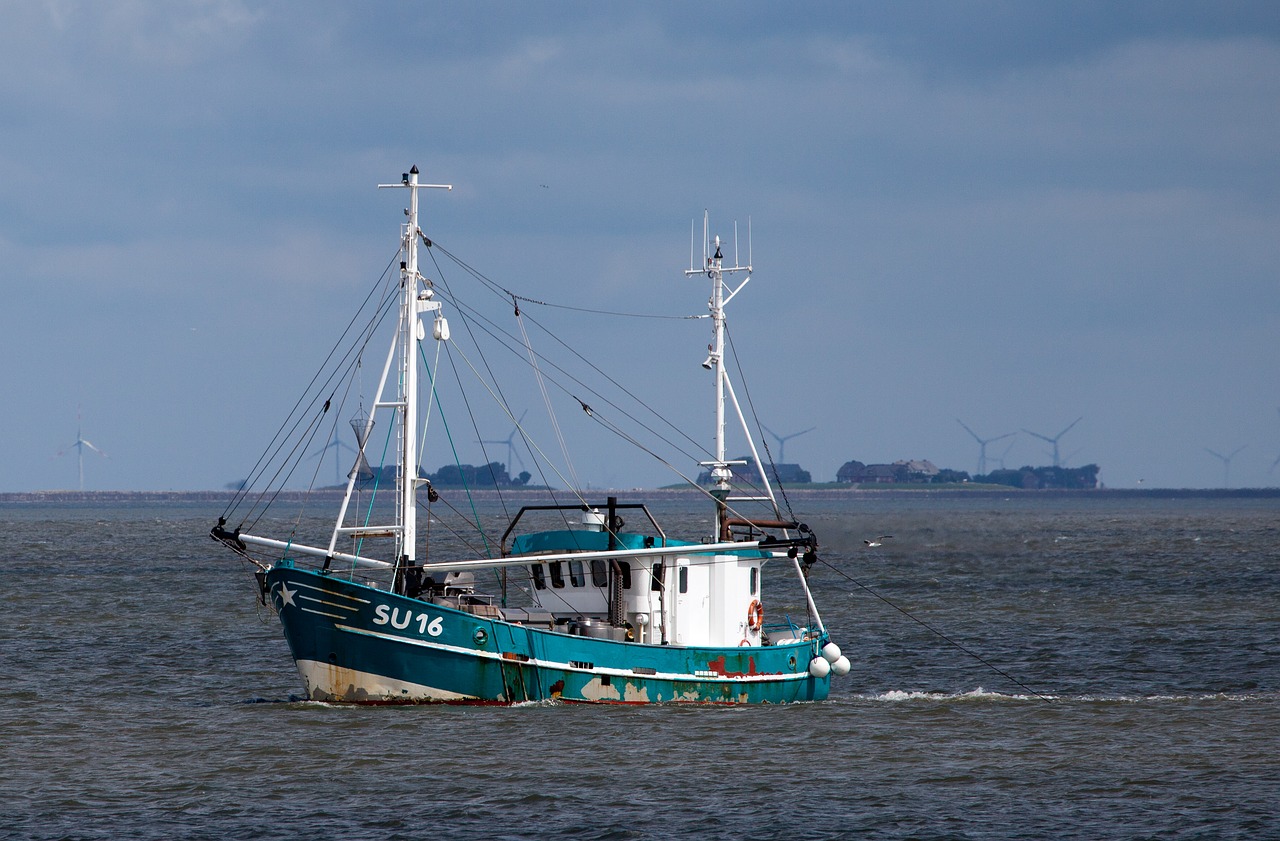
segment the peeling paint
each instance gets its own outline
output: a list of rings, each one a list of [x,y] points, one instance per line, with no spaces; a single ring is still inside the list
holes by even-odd
[[[748,657],[748,666],[746,671],[739,671],[731,672],[727,670],[727,657],[723,655],[707,663],[708,670],[719,676],[728,677],[737,677],[758,676],[774,674],[783,674],[780,672],[762,672],[757,669],[754,655]]]
[[[463,695],[422,685],[392,679],[319,661],[298,661],[298,668],[304,684],[306,697],[313,701],[367,704],[399,704],[454,703],[467,700]]]
[[[647,686],[637,686],[628,680],[624,686],[623,700],[630,702],[646,703],[650,703]]]
[[[617,687],[603,683],[600,677],[595,677],[583,686],[581,694],[584,699],[594,701],[619,701],[623,698]]]

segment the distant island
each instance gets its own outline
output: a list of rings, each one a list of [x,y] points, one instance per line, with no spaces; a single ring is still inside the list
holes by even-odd
[[[796,493],[833,497],[923,492],[938,495],[1002,494],[1011,491],[1043,491],[1058,494],[1087,494],[1154,497],[1280,497],[1280,488],[1144,488],[1122,489],[1106,488],[1098,483],[1099,466],[1092,464],[1077,468],[1047,466],[1000,469],[981,475],[937,467],[928,460],[903,460],[882,464],[850,460],[841,466],[834,481],[813,481],[810,472],[791,462],[769,466],[770,475],[777,483]],[[242,482],[233,482],[218,490],[152,491],[99,490],[95,491],[51,490],[0,493],[0,503],[37,504],[42,503],[165,502],[217,501],[232,498],[241,488]],[[500,461],[481,465],[445,465],[433,473],[420,472],[420,476],[441,492],[463,490],[484,495],[545,491],[547,486],[531,484],[531,474],[525,470],[513,477]],[[394,467],[363,467],[356,483],[362,490],[394,486]],[[732,467],[735,479],[742,484],[760,484],[761,472],[751,457],[741,457]],[[645,490],[647,494],[674,495],[697,492],[687,484]],[[309,491],[299,488],[280,491],[285,497],[305,496]],[[705,487],[711,484],[710,471],[703,471],[696,480]],[[312,489],[325,493],[341,493],[342,485]]]
[[[973,476],[964,471],[940,468],[927,460],[901,460],[885,464],[866,464],[855,459],[844,463],[837,472],[836,483],[857,487],[968,484],[1004,486],[1029,490],[1058,489],[1081,490],[1098,488],[1099,466],[1092,464],[1077,468],[1050,466],[1035,467],[1025,466],[1016,470],[1001,469]],[[784,485],[803,485],[812,483],[811,474],[796,464],[769,465],[769,477],[777,483]],[[737,458],[731,468],[737,482],[760,485],[762,475],[759,467],[751,456]],[[698,478],[698,484],[711,485],[711,471],[703,471]]]

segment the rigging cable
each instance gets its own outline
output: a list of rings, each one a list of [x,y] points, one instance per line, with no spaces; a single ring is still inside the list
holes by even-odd
[[[530,438],[520,421],[516,418],[480,342],[476,340],[475,330],[477,327],[523,360],[523,356],[496,336],[494,330],[500,333],[513,343],[517,343],[516,338],[476,311],[474,317],[470,313],[470,309],[462,304],[453,294],[442,267],[435,257],[435,248],[429,243],[428,253],[439,276],[441,286],[446,294],[446,298],[455,308],[465,327],[471,343],[476,349],[488,377],[482,378],[463,353],[464,359],[481,384],[490,392],[496,394],[495,401],[498,406],[514,424],[532,457],[534,448]],[[439,249],[457,265],[492,291],[498,287],[481,274],[444,249]],[[551,498],[556,499],[555,491],[551,490],[541,461],[535,457],[534,465]],[[506,496],[495,481],[495,488],[505,518],[510,519]],[[488,462],[487,449],[473,417],[473,421],[483,454]],[[516,318],[520,316],[519,305],[513,301]],[[568,520],[561,515],[567,529],[570,527]],[[527,341],[518,343],[527,349],[528,345]],[[554,423],[554,416],[548,406],[548,412]],[[486,322],[495,329],[491,330],[485,327]],[[457,351],[462,354],[460,346]],[[458,347],[455,341],[453,347]],[[513,466],[508,465],[508,471]]]
[[[739,380],[742,384],[753,419],[757,427],[757,435],[761,425],[738,355],[737,356],[727,320],[724,327],[730,350],[738,370]],[[793,510],[786,492],[784,484],[778,474],[776,465],[773,461],[771,451],[767,441],[764,436],[760,435],[761,442],[768,457],[769,465],[774,471],[774,479],[783,498],[789,519],[796,520]],[[767,477],[761,469],[761,478],[767,485]]]
[[[472,319],[493,338],[506,346],[514,354],[520,358],[514,347],[518,343],[522,351],[530,357],[526,362],[534,369],[541,386],[545,377],[580,404],[591,416],[593,412],[582,399],[577,397],[554,377],[546,377],[546,372],[541,370],[536,360],[541,360],[569,379],[586,389],[610,406],[618,410],[656,438],[692,460],[698,460],[692,454],[658,431],[618,405],[613,401],[540,353],[533,350],[523,323],[524,319],[529,319],[568,352],[581,361],[641,407],[660,420],[691,444],[693,448],[706,455],[707,451],[699,443],[596,365],[566,343],[562,338],[535,319],[519,311],[518,302],[514,307],[524,338],[520,339],[498,326],[479,312],[454,297],[434,256],[434,252],[438,250],[504,300],[522,300],[539,304],[546,303],[512,293],[492,281],[438,244],[433,242],[429,252],[441,276],[441,284],[450,302],[464,319],[470,333]],[[666,460],[612,423],[601,421],[604,425],[620,437],[652,456],[690,485],[709,495],[692,480],[684,475]],[[683,320],[707,318],[706,315],[679,317]],[[497,398],[500,406],[505,407],[505,402],[499,391]],[[575,496],[585,504],[585,500],[579,492],[575,492]],[[526,435],[526,443],[533,451],[537,446],[529,442]],[[574,481],[570,483],[576,488],[578,483]],[[538,451],[545,460],[547,455]],[[477,378],[484,384],[484,378]],[[467,360],[465,352],[462,359]],[[494,387],[486,385],[491,391]]]
[[[537,356],[533,350],[517,304],[514,312],[520,331],[523,345],[526,351],[550,419],[553,431],[560,446],[562,455],[566,466],[572,478],[575,493],[579,493],[581,486],[562,431],[557,417],[553,409],[542,372],[537,363]]]
[[[591,361],[566,343],[561,337],[537,320],[524,313],[520,313],[545,333],[555,342],[602,377],[613,386],[666,425],[704,455],[710,455],[698,442]],[[688,457],[692,455],[587,384],[551,360],[545,354],[537,353],[538,358],[629,417],[657,438]],[[533,301],[509,292],[443,248],[437,245],[442,252],[481,283],[505,300],[512,298]],[[520,344],[523,350],[525,344],[476,311],[474,318],[491,326],[486,332],[494,339],[502,343],[502,337],[514,344]],[[706,319],[708,315],[687,316],[653,316],[685,320]],[[455,299],[450,302],[460,311],[475,309]],[[589,311],[598,313],[613,314],[602,311]]]
[[[504,297],[544,307],[595,314],[623,317],[668,320],[706,319],[709,315],[677,315],[633,313],[585,308],[548,302],[516,294],[495,282],[433,240],[432,248],[437,249],[461,268],[469,273],[496,293]]]
[[[624,394],[672,429],[705,455],[707,451],[695,440],[580,353],[571,347],[552,331],[534,319],[522,314],[568,352],[589,367]],[[599,391],[543,354],[535,351],[537,358],[561,374],[567,379],[580,386],[639,425],[657,438],[692,460],[698,460],[691,453],[626,410]],[[512,346],[519,344],[524,347],[522,342],[477,312],[473,318],[490,326],[484,331],[508,348],[514,355],[521,356]],[[576,401],[585,406],[566,386],[555,378],[548,375],[547,379]],[[459,311],[467,311],[471,308],[454,298],[451,302]],[[503,341],[504,337],[511,345]]]
[[[278,458],[303,421],[303,416],[297,415],[304,402],[316,387],[331,361],[373,298],[380,285],[384,285],[391,269],[399,255],[398,250],[338,338],[317,371],[303,391],[250,472],[250,476],[229,502],[222,516],[227,517],[249,498],[251,491],[260,481],[270,468],[271,463]],[[257,500],[243,516],[242,525],[251,520],[255,523],[278,496],[283,486],[272,493],[268,491],[280,477],[282,468],[278,468],[264,489],[258,493]],[[373,311],[364,340],[353,347],[364,348],[389,310],[387,302],[394,299],[386,295],[384,286],[384,297]],[[342,362],[350,359],[352,349],[340,358],[339,363],[319,387],[326,388],[342,368]],[[263,505],[262,511],[254,514],[259,504]],[[290,427],[290,418],[297,418]]]
[[[652,457],[688,484],[710,499],[714,499],[707,490],[685,475],[666,459],[622,429],[618,425],[599,416],[599,411],[590,406],[554,377],[548,377],[549,381],[578,403],[583,411],[616,435]],[[698,442],[573,348],[557,335],[535,319],[521,313],[521,318],[528,318],[562,347],[684,438],[705,456],[711,455]],[[584,388],[680,454],[693,461],[699,458],[629,412],[600,392],[542,354],[534,351],[534,355],[576,384]],[[491,337],[501,342],[503,336],[515,344],[518,340],[476,311],[474,317]],[[537,451],[562,481],[567,481],[535,443],[526,440],[532,452]],[[452,297],[450,301],[459,312],[466,313],[473,309]],[[585,505],[587,500],[576,490],[573,494]],[[737,516],[745,518],[745,514],[729,507]],[[512,347],[507,347],[513,354],[520,357]],[[492,329],[484,328],[487,323]],[[470,361],[462,354],[464,361]]]
[[[492,550],[483,529],[472,493],[465,474],[461,469],[461,464],[452,433],[444,413],[443,406],[439,404],[439,396],[435,387],[435,380],[429,370],[427,375],[431,380],[431,394],[440,411],[441,422],[444,427],[446,436],[453,454],[455,464],[459,469],[459,476],[471,507],[474,523],[484,545],[486,558],[492,558]],[[472,419],[473,429],[475,426],[474,415],[471,411],[464,392],[462,398]],[[454,370],[456,379],[456,366],[452,358],[452,353],[450,349],[449,358],[451,366]]]
[[[824,559],[818,558],[824,565],[856,586],[899,612],[947,643],[1023,689],[1030,694],[1046,702],[1050,702],[1054,699],[1033,689],[1007,672],[991,663],[980,655],[958,642],[873,589],[854,578]]]

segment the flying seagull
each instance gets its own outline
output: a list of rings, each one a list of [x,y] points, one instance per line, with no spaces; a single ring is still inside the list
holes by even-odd
[[[867,547],[872,548],[880,547],[884,540],[892,539],[893,535],[883,535],[872,539],[865,539],[864,543]]]

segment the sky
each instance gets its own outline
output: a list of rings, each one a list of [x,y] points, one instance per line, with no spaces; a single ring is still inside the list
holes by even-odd
[[[215,490],[245,474],[321,354],[396,246],[403,196],[374,189],[418,164],[425,180],[455,187],[424,198],[424,228],[488,276],[530,297],[596,309],[675,314],[704,312],[708,289],[687,277],[691,232],[708,213],[713,229],[753,261],[753,279],[728,312],[757,416],[786,441],[784,457],[829,482],[843,463],[921,459],[975,473],[981,438],[1017,433],[987,448],[988,467],[1051,464],[1050,438],[1080,419],[1059,441],[1064,465],[1097,464],[1106,487],[1280,486],[1280,6],[1272,2],[496,3],[53,0],[0,6],[0,345],[7,409],[0,439],[0,492],[77,488],[77,434],[107,455],[84,454],[86,490]],[[710,440],[710,386],[700,367],[710,335],[706,321],[633,322],[583,328],[588,346]],[[585,435],[575,469],[592,487],[654,486],[672,481],[653,461]],[[462,440],[461,460],[483,464],[486,453]]]

